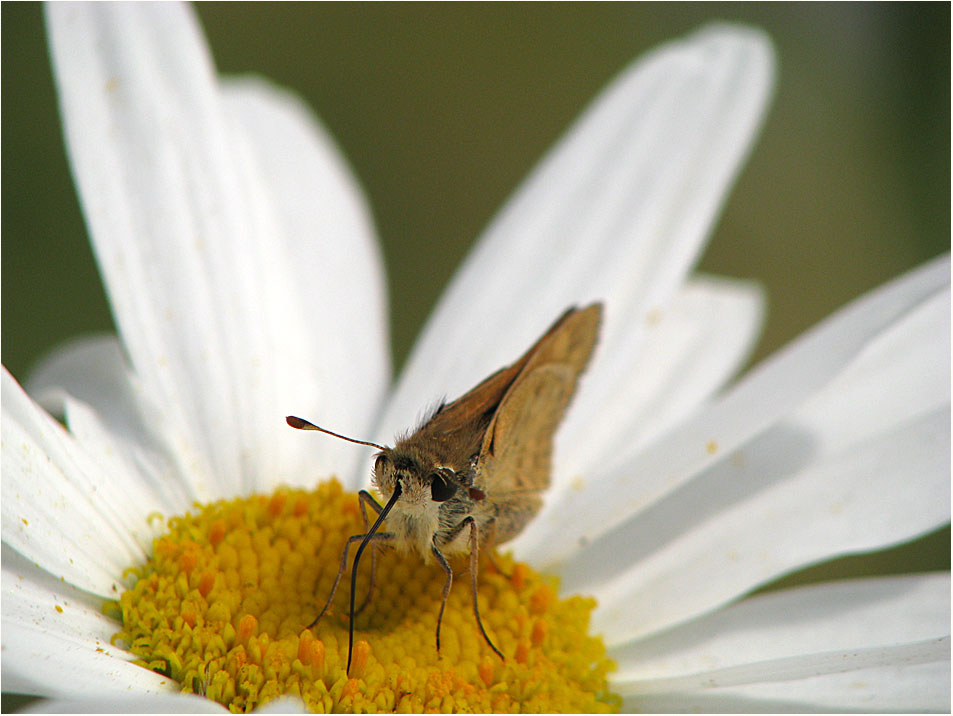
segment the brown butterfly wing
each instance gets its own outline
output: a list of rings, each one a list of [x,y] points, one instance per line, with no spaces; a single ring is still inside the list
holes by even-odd
[[[596,342],[602,313],[601,304],[594,304],[583,309],[569,311],[536,345],[501,401],[485,434],[481,454],[478,483],[492,501],[500,506],[507,500],[523,502],[525,497],[532,497],[528,504],[539,504],[539,493],[549,485],[553,436],[577,387],[579,377],[588,364]],[[505,526],[501,525],[500,541],[504,540]]]
[[[430,454],[441,464],[460,469],[466,467],[463,463],[482,451],[486,441],[487,430],[493,422],[502,402],[512,387],[525,372],[526,367],[542,352],[550,356],[550,345],[564,350],[565,339],[561,337],[568,322],[573,328],[573,333],[578,332],[577,324],[594,321],[592,342],[597,329],[601,306],[595,305],[580,311],[574,308],[568,309],[526,353],[510,366],[498,370],[464,395],[449,404],[440,407],[431,419],[426,423],[409,439],[424,445]],[[596,317],[579,320],[578,315],[593,316],[593,311]],[[591,344],[585,358],[591,350]]]

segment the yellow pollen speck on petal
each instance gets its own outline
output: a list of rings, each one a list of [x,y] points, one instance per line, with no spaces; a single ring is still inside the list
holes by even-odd
[[[706,450],[710,455],[714,455],[718,450],[718,445],[716,441],[710,440],[706,445]]]
[[[466,554],[451,562],[456,578],[446,605],[441,632],[441,652],[436,652],[435,631],[444,577],[440,567],[390,549],[379,551],[375,593],[356,619],[350,674],[345,671],[348,660],[349,571],[345,574],[330,610],[311,627],[332,586],[347,537],[364,532],[357,498],[332,481],[311,492],[289,489],[196,507],[196,512],[168,519],[168,532],[154,541],[151,561],[126,570],[137,579],[134,587],[103,606],[104,613],[122,620],[121,630],[112,638],[136,654],[138,664],[171,677],[187,692],[202,694],[236,712],[247,712],[281,696],[295,696],[313,712],[609,712],[618,710],[621,701],[608,691],[608,674],[614,667],[599,639],[586,634],[594,600],[576,596],[560,600],[555,582],[504,555],[480,554],[479,599],[483,625],[506,659],[495,656],[480,634],[473,615]],[[370,559],[364,558],[357,577],[357,604],[361,604],[369,588]]]
[[[58,613],[62,613],[64,612],[63,608],[59,605],[55,605],[55,609]]]

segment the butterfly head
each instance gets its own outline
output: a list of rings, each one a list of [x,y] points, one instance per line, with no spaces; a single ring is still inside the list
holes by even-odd
[[[435,464],[414,450],[402,449],[387,449],[378,454],[375,463],[373,478],[374,485],[386,500],[393,493],[396,483],[400,483],[402,490],[400,502],[407,506],[427,507],[431,505],[437,506],[453,498],[460,488],[455,472],[451,468]]]

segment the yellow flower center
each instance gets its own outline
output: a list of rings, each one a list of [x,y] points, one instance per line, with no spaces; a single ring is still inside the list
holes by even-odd
[[[555,583],[505,555],[496,557],[499,572],[488,559],[480,559],[479,600],[483,625],[506,658],[502,662],[485,643],[476,626],[465,558],[452,566],[458,576],[448,599],[441,629],[441,652],[435,650],[435,631],[445,573],[437,565],[384,549],[377,559],[377,586],[371,602],[355,620],[356,635],[350,677],[347,673],[349,583],[344,578],[330,610],[316,626],[306,629],[327,599],[347,537],[364,531],[356,495],[345,493],[335,480],[311,492],[290,489],[198,507],[198,513],[169,519],[169,534],[155,540],[152,560],[134,571],[138,582],[106,609],[118,611],[123,628],[115,635],[139,657],[136,663],[176,679],[184,691],[203,694],[237,712],[246,712],[282,695],[296,695],[311,711],[398,712],[605,712],[618,710],[619,699],[608,691],[607,675],[613,666],[600,639],[587,635],[589,616],[596,602],[583,597],[557,598]],[[358,570],[358,605],[369,587],[370,559]]]

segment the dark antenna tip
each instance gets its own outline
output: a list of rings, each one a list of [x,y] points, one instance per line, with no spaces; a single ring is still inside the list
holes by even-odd
[[[354,443],[373,447],[386,452],[386,447],[373,442],[365,441],[352,438],[339,434],[316,425],[302,418],[295,416],[286,416],[286,422],[290,427],[301,430],[310,430],[322,432],[341,439]]]

